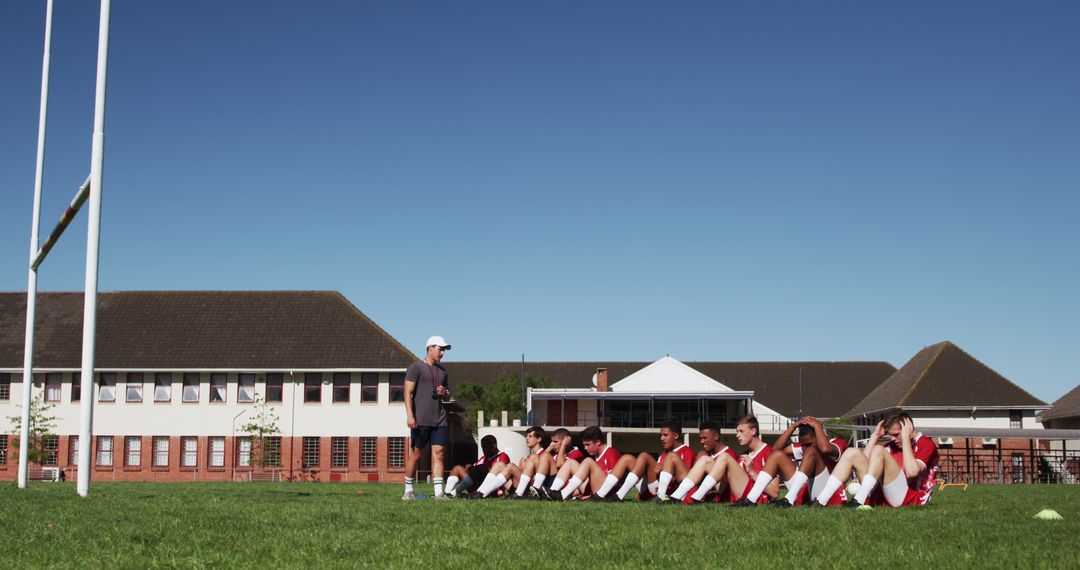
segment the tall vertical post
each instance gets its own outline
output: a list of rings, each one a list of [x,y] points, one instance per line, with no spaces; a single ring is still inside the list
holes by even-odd
[[[100,7],[99,35],[94,126],[92,143],[91,179],[89,206],[82,349],[81,378],[82,391],[78,481],[77,491],[80,496],[88,496],[91,469],[90,460],[93,447],[92,430],[93,403],[96,395],[94,391],[94,364],[96,333],[98,266],[103,169],[105,104],[110,10],[110,0],[101,0]]]
[[[21,419],[18,482],[18,488],[26,488],[28,479],[28,467],[30,408],[32,401],[34,337],[35,332],[37,275],[37,270],[30,266],[28,273],[27,300],[23,368],[23,406]],[[30,263],[33,264],[38,248],[39,228],[43,173],[50,61],[53,0],[47,0],[39,118],[39,122],[31,235],[30,242]]]

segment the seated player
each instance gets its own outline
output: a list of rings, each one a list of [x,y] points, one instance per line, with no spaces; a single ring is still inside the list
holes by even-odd
[[[740,501],[747,496],[772,450],[771,446],[760,439],[758,422],[756,416],[750,415],[739,420],[736,429],[736,439],[742,445],[747,447],[749,451],[737,460],[726,454],[721,454],[714,461],[711,469],[691,497],[694,502],[701,502],[708,493],[720,482],[726,482],[729,489],[729,499],[732,503]],[[761,501],[767,500],[763,494]]]
[[[492,466],[509,463],[510,459],[506,453],[499,451],[496,438],[490,434],[481,438],[481,455],[475,463],[466,466],[458,465],[452,468],[446,482],[449,496],[454,497],[466,497],[470,491],[474,491],[486,477]]]
[[[591,426],[580,432],[585,449],[589,456],[579,462],[568,459],[558,473],[547,495],[550,499],[565,500],[580,490],[583,493],[590,491],[601,498],[617,486],[622,477],[633,465],[636,460],[631,454],[620,456],[617,450],[607,445],[605,435],[598,426]]]
[[[838,437],[829,441],[822,425],[816,418],[804,417],[790,425],[774,442],[772,451],[756,479],[753,487],[746,497],[734,505],[741,507],[757,505],[761,495],[769,490],[771,483],[779,472],[784,479],[787,493],[783,499],[776,501],[778,490],[769,495],[770,504],[780,507],[788,507],[806,502],[805,487],[813,476],[818,493],[822,490],[830,472],[846,446],[846,442]],[[798,429],[798,442],[788,445],[792,435]],[[837,493],[832,501],[838,504],[843,501],[842,493]],[[814,500],[818,496],[813,485],[810,494]],[[799,467],[795,465],[793,458],[800,461]]]
[[[717,459],[722,455],[727,455],[737,460],[738,456],[726,445],[721,434],[721,428],[719,423],[708,419],[699,425],[699,438],[703,451],[696,460],[693,466],[674,492],[670,496],[668,501],[658,500],[657,503],[666,504],[674,504],[681,501],[689,500],[688,495],[694,492],[697,486],[711,470]],[[722,496],[726,490],[726,483],[720,483],[719,488],[707,489],[705,496],[717,490]]]
[[[682,439],[682,422],[672,419],[664,423],[660,429],[660,440],[663,451],[658,459],[654,459],[651,453],[643,452],[638,455],[634,464],[623,480],[623,484],[616,494],[617,500],[624,500],[630,489],[637,487],[639,499],[645,499],[652,495],[661,500],[666,500],[672,480],[681,482],[694,464],[697,455]],[[646,484],[642,490],[642,481]]]
[[[864,449],[850,448],[843,453],[818,499],[818,504],[826,505],[831,495],[839,490],[854,471],[861,480],[859,492],[844,506],[878,505],[883,504],[893,507],[927,504],[931,498],[938,468],[938,454],[936,444],[929,438],[915,431],[911,417],[906,412],[896,411],[888,414],[876,427]],[[886,434],[891,438],[886,444],[881,441]]]
[[[541,456],[547,454],[547,437],[543,428],[539,426],[531,426],[525,433],[525,442],[530,453],[521,458],[517,465],[508,464],[502,469],[497,471],[493,469],[492,473],[493,477],[492,483],[500,487],[508,483],[515,492],[505,496],[509,499],[523,498],[525,491],[534,475]],[[480,491],[487,491],[487,487],[483,484]]]

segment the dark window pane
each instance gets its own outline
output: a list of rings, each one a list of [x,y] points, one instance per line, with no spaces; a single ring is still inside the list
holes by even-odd
[[[349,373],[345,372],[336,372],[333,376],[333,402],[337,403],[340,402],[349,402],[350,396],[350,385],[351,377]]]
[[[391,373],[389,385],[390,389],[390,402],[404,402],[405,396],[404,387],[405,377],[405,373]]]
[[[321,402],[321,391],[322,377],[320,373],[305,373],[304,402]]]
[[[378,383],[379,377],[378,373],[369,372],[361,373],[361,402],[378,402]]]
[[[268,373],[266,376],[266,385],[265,396],[266,402],[282,402],[283,388],[283,373]]]

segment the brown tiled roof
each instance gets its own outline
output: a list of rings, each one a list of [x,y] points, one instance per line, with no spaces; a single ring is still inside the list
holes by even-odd
[[[846,415],[852,417],[876,411],[898,408],[930,406],[940,407],[1007,406],[1037,406],[1045,403],[1024,390],[964,351],[950,341],[944,341],[924,348],[884,382],[853,407]]]
[[[1040,417],[1042,421],[1058,419],[1080,417],[1080,386],[1077,386],[1053,403],[1051,408],[1042,413]]]
[[[799,370],[802,369],[802,413],[827,418],[840,416],[897,370],[888,362],[685,362],[692,368],[735,390],[755,392],[755,400],[785,415],[796,416],[800,411],[798,386]],[[609,386],[646,366],[651,362],[525,362],[525,374],[544,376],[556,386],[568,388],[592,388],[592,376],[598,367],[608,368]],[[455,362],[448,360],[444,364],[450,374],[452,383],[469,382],[488,386],[499,376],[520,373],[521,362]]]
[[[103,368],[162,369],[203,369],[226,368],[253,369],[405,368],[416,357],[336,291],[132,291],[100,293],[99,297],[96,367]],[[83,306],[83,293],[40,293],[36,304],[35,368],[76,368],[80,367]],[[21,368],[23,359],[26,293],[0,293],[0,368]]]

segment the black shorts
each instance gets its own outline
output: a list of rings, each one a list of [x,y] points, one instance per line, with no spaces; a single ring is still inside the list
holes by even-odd
[[[419,426],[416,428],[412,428],[410,432],[411,442],[411,447],[415,449],[423,449],[430,445],[448,446],[449,442],[449,431],[448,426]]]

